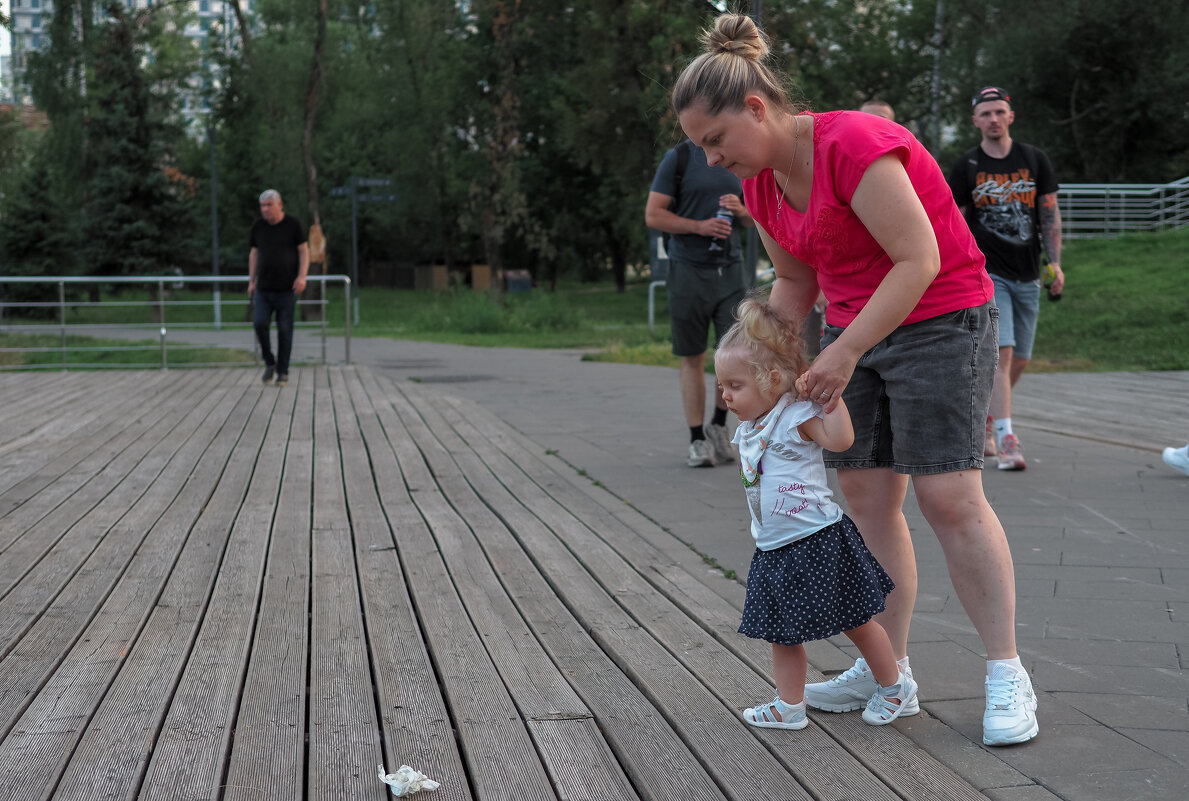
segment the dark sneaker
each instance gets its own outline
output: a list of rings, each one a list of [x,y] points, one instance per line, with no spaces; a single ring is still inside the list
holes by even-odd
[[[270,383],[273,379],[275,375],[275,366],[269,365],[264,372],[262,380],[264,384]]]
[[[280,387],[287,386],[287,374],[278,374],[276,378],[276,386]]]

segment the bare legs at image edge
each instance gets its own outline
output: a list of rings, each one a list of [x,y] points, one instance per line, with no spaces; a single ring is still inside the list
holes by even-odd
[[[912,476],[919,507],[941,544],[954,589],[982,641],[987,654],[986,705],[983,720],[983,742],[987,745],[1005,745],[1024,742],[1037,736],[1036,698],[1028,675],[1017,655],[1015,636],[1015,586],[1012,560],[1004,529],[984,496],[980,470]],[[875,619],[886,629],[901,668],[911,677],[907,651],[908,634],[917,590],[915,555],[903,508],[910,477],[882,468],[838,471],[839,484],[868,547],[896,583],[896,589],[886,598],[887,609]],[[859,659],[852,668],[828,681],[806,685],[807,705],[823,711],[842,712],[860,709],[876,690],[876,682],[864,660]],[[901,717],[917,713],[920,708],[903,710]]]

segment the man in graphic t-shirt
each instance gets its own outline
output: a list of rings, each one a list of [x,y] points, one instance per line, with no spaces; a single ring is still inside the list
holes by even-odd
[[[995,378],[987,427],[986,456],[998,456],[999,470],[1023,470],[1027,465],[1011,426],[1011,391],[1030,362],[1039,309],[1041,247],[1047,254],[1054,276],[1047,288],[1054,299],[1060,297],[1065,282],[1061,266],[1061,221],[1057,201],[1058,185],[1051,163],[1043,151],[1012,139],[1008,131],[1015,118],[1007,91],[992,86],[981,89],[973,98],[973,122],[983,135],[980,144],[966,153],[955,164],[948,179],[956,201],[986,258],[986,267],[995,285],[995,298],[999,311],[999,364]]]
[[[249,280],[248,292],[253,304],[253,323],[266,369],[262,380],[267,384],[275,377],[277,386],[286,386],[293,338],[296,297],[305,288],[309,265],[309,252],[306,234],[298,220],[284,212],[281,196],[276,190],[268,189],[259,198],[261,218],[255,222],[250,231]],[[275,359],[270,344],[270,323],[274,313],[277,321],[277,351]]]

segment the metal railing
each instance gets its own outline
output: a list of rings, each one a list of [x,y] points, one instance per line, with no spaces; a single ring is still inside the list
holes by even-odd
[[[240,314],[241,322],[226,322],[223,310],[250,308],[246,287],[231,299],[222,298],[222,285],[247,285],[248,276],[174,276],[86,277],[72,276],[0,277],[0,335],[51,335],[57,338],[57,344],[13,345],[0,347],[0,354],[59,353],[53,361],[5,364],[0,357],[0,370],[146,367],[145,361],[131,362],[78,360],[70,355],[160,350],[160,369],[168,369],[170,352],[236,350],[256,347],[250,313]],[[317,299],[299,299],[295,322],[294,352],[298,350],[298,329],[320,328],[321,362],[326,364],[328,330],[326,289],[329,284],[343,286],[344,361],[350,365],[351,325],[351,281],[346,275],[310,275],[307,283],[322,286]],[[25,300],[12,297],[16,286],[41,286],[49,289],[40,299]],[[98,345],[67,341],[69,336],[134,341],[128,345]],[[115,285],[149,288],[149,299],[120,297]],[[186,361],[185,367],[226,366],[228,361]],[[301,321],[301,308],[317,308],[317,321]],[[157,338],[153,344],[135,344],[144,338]],[[110,314],[110,308],[128,311]],[[195,288],[209,286],[209,293]]]
[[[1062,221],[1062,230],[1064,238],[1083,238],[1115,236],[1122,233],[1178,228],[1189,225],[1189,176],[1167,184],[1065,184],[1058,189],[1058,200]]]

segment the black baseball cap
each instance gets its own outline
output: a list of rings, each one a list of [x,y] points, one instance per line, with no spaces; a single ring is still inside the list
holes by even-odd
[[[988,86],[979,90],[972,98],[972,107],[984,102],[996,100],[1002,100],[1010,104],[1011,100],[1007,91],[999,87],[992,86]]]

